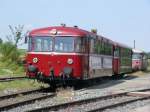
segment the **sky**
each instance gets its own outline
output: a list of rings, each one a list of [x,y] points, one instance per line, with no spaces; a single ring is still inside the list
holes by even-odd
[[[59,24],[64,23],[68,26],[72,26],[76,25],[81,28],[89,31],[94,28],[98,30],[98,34],[102,35],[110,39],[127,45],[133,48],[133,43],[135,39],[136,44],[136,48],[150,52],[150,46],[149,48],[150,42],[150,0],[0,0],[0,38],[6,41],[6,35],[11,34],[8,25],[16,26],[20,24],[25,26],[24,30],[30,30],[43,27],[61,25]],[[19,47],[22,48],[27,48],[27,44]]]

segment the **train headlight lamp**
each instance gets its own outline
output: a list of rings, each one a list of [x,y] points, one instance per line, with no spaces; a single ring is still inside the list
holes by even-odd
[[[33,61],[32,59],[33,63],[37,63],[38,62],[38,58],[33,58]]]
[[[50,34],[55,35],[57,34],[57,30],[56,29],[52,29],[50,32]]]
[[[69,58],[67,61],[68,64],[73,64],[73,59]]]

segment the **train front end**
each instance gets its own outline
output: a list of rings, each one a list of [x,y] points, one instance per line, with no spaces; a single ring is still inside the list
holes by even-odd
[[[47,27],[49,28],[45,28],[31,31],[29,35],[29,46],[27,55],[26,60],[27,60],[26,71],[27,76],[31,78],[35,78],[40,81],[47,83],[51,85],[55,85],[59,83],[70,83],[82,79],[83,69],[84,65],[85,67],[85,62],[83,62],[83,56],[80,52],[82,48],[81,47],[81,41],[80,43],[81,38],[78,34],[74,33],[74,28],[58,27]]]
[[[134,71],[141,70],[142,66],[142,51],[141,50],[133,49],[132,52],[133,52],[132,57],[132,70]]]

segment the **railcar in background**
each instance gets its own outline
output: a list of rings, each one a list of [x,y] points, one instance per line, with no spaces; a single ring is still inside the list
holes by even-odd
[[[114,46],[114,52],[113,50],[114,56],[113,67],[114,75],[119,74],[123,74],[132,72],[132,48],[129,47],[125,45],[117,43],[115,43]]]
[[[67,27],[65,25],[61,26],[51,27],[36,29],[29,33],[29,43],[28,41],[29,46],[26,59],[27,62],[26,67],[26,73],[28,77],[35,78],[40,81],[48,83],[53,86],[59,83],[68,84],[73,82],[86,80],[105,76],[109,76],[121,74],[126,73],[132,71],[132,50],[131,48],[115,42],[109,39],[99,35],[97,35],[95,29],[91,32],[81,29],[77,27]]]
[[[132,49],[133,53],[132,58],[132,67],[133,71],[142,70],[146,70],[148,65],[148,60],[147,55],[144,51],[136,49]]]

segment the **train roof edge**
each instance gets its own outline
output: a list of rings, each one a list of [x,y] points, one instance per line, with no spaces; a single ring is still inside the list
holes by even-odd
[[[104,40],[108,40],[110,44],[111,43],[112,43],[116,46],[125,47],[131,49],[132,49],[132,48],[124,44],[117,42],[114,41],[108,38],[101,35],[99,35],[95,33],[81,29],[77,27],[60,26],[49,26],[51,27],[46,27],[35,29],[29,32],[29,36],[34,36],[39,35],[43,36],[41,35],[50,36],[50,31],[54,29],[55,29],[59,32],[61,32],[61,34],[69,36],[68,35],[70,32],[71,34],[75,36],[80,35],[84,36],[85,35],[94,35],[99,37],[97,38],[103,38]],[[67,33],[68,31],[69,33]]]

